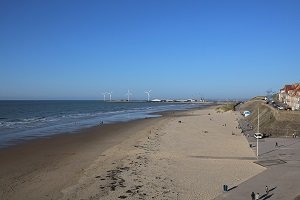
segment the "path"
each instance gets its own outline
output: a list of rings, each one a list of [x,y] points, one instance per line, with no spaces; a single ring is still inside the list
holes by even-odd
[[[256,163],[267,168],[268,169],[254,177],[244,182],[228,192],[225,192],[219,196],[214,200],[226,199],[230,200],[251,199],[251,192],[259,193],[262,200],[294,200],[298,196],[300,196],[300,172],[299,174],[300,166],[300,138],[267,138],[259,140],[259,158]],[[249,133],[248,141],[252,146],[254,152],[256,153],[256,139],[252,137],[253,132],[247,130],[246,135]],[[266,184],[269,187],[270,191],[268,195],[265,194],[265,188]],[[276,142],[278,142],[279,147],[275,147]]]

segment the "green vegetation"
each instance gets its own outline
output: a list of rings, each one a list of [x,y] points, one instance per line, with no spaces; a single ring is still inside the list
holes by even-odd
[[[234,103],[228,103],[230,104],[226,104],[221,106],[217,108],[216,107],[217,112],[221,112],[234,111],[235,109],[236,104]]]
[[[252,100],[242,103],[236,108],[242,113],[247,110],[252,114],[244,119],[252,124],[254,130],[257,131],[258,117],[258,108],[259,106],[260,126],[260,132],[267,135],[278,136],[289,136],[296,135],[300,136],[300,112],[294,112],[290,111],[278,110],[273,107],[262,100]]]
[[[249,101],[254,100],[264,100],[265,97],[263,96],[257,96],[253,98]]]

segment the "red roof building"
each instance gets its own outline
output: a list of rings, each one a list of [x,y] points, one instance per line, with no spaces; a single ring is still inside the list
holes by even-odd
[[[285,103],[294,110],[300,110],[300,83],[295,83],[297,84],[289,85],[285,85],[284,88],[281,89],[279,95],[279,100],[284,103]]]

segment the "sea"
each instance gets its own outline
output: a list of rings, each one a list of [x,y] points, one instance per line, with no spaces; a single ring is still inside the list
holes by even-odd
[[[202,104],[192,103],[169,103],[147,102],[106,102],[98,100],[44,100],[40,101],[22,100],[17,101],[0,101],[0,148],[5,148],[33,139],[48,137],[56,134],[77,132],[82,129],[98,125],[115,123],[147,118],[160,117],[160,116],[157,112],[181,110],[185,110],[193,108],[207,106]]]

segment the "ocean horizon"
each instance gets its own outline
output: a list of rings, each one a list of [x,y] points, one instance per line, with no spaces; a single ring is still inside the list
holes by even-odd
[[[64,133],[72,133],[77,132],[82,129],[87,128],[101,124],[109,124],[147,118],[160,117],[160,115],[154,113],[175,110],[185,110],[198,107],[203,107],[207,105],[195,103],[157,103],[141,101],[127,102],[112,102],[97,100],[0,100],[0,148],[4,148],[33,139],[48,137],[54,135]]]

